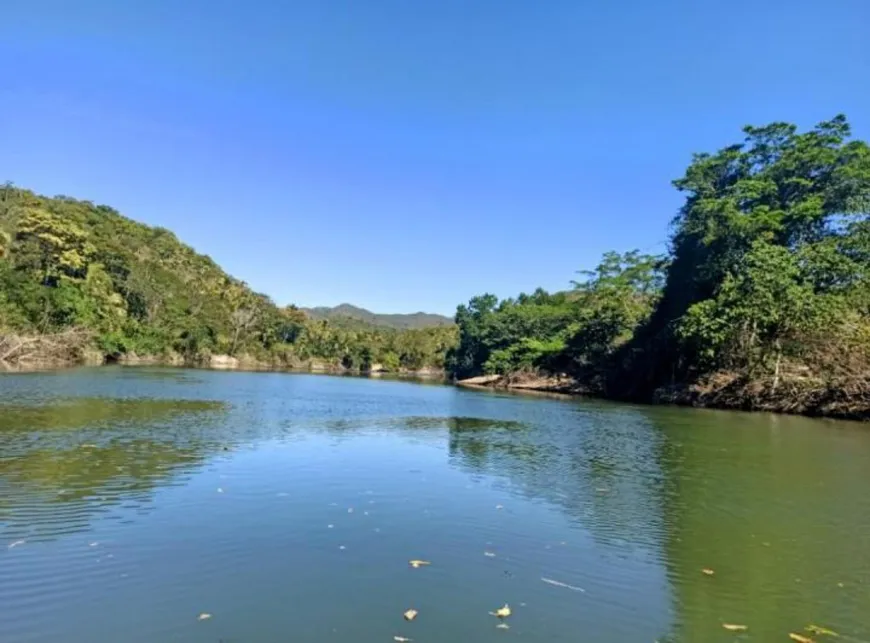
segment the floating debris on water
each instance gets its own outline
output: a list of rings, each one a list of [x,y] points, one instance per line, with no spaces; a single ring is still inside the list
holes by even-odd
[[[98,541],[94,541],[89,544],[90,547],[95,547],[99,545],[99,543]]]
[[[409,643],[413,641],[413,639],[397,635],[397,636],[392,637],[394,638],[392,639],[398,643]]]
[[[212,618],[212,615],[209,613],[200,613],[197,620],[200,621],[206,620]]]
[[[813,639],[796,633],[789,633],[790,638],[798,643],[815,643]]]
[[[411,621],[415,619],[418,614],[418,611],[414,609],[407,609],[403,614],[404,619],[407,621]]]
[[[223,489],[219,487],[218,489],[217,487],[217,493],[223,493]]]
[[[502,623],[497,624],[496,627],[498,629],[508,629],[511,627],[507,624],[502,622]]]
[[[512,612],[508,604],[505,604],[503,607],[499,608],[493,612],[490,612],[490,614],[499,618],[506,618],[510,616]]]
[[[701,569],[701,572],[706,575],[711,576],[715,574],[715,570],[708,568],[705,568]]]
[[[496,510],[500,510],[504,508],[503,505],[497,504],[495,507]]]
[[[586,590],[580,587],[576,586],[570,585],[566,583],[552,579],[542,577],[541,580],[546,583],[559,587],[567,588],[574,591],[585,592]]]
[[[330,524],[326,527],[329,529],[335,528],[334,527],[334,525],[332,524]]]
[[[345,550],[347,546],[341,545],[339,547],[340,550]]]
[[[18,546],[22,545],[26,543],[26,540],[18,540],[13,542],[8,545],[8,549],[12,549]]]
[[[413,559],[415,560],[410,560],[409,563],[412,568],[418,568],[422,566],[427,566],[432,564],[428,561],[422,560]]]
[[[808,631],[814,634],[831,636],[835,637],[839,637],[838,633],[830,629],[820,626],[813,624],[809,624],[804,628]]]
[[[725,629],[731,631],[744,631],[748,630],[748,626],[740,624],[723,623],[722,626]]]
[[[489,551],[484,551],[484,556],[489,557],[496,557],[496,553]]]

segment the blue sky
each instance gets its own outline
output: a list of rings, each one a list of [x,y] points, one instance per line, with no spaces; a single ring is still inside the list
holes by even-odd
[[[165,227],[280,304],[333,305],[347,301],[381,312],[431,311],[452,314],[456,304],[484,291],[506,296],[540,287],[559,289],[608,249],[661,251],[681,196],[670,186],[696,152],[715,149],[739,139],[742,124],[786,120],[806,127],[843,111],[859,137],[870,138],[870,1],[546,0],[272,0],[80,0],[76,1],[15,0],[4,4],[0,36],[0,178],[49,194],[65,194],[111,205],[134,219]]]

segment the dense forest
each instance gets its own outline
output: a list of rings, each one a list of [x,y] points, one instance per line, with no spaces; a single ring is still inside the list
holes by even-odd
[[[649,256],[636,252],[606,254],[597,269],[583,273],[570,291],[552,294],[540,290],[500,301],[493,295],[479,295],[457,309],[460,343],[448,355],[448,368],[458,379],[492,373],[508,384],[536,375],[554,373],[569,376],[568,388],[620,399],[675,402],[854,416],[870,414],[870,150],[864,141],[852,140],[846,117],[838,116],[803,133],[787,122],[744,128],[744,140],[713,153],[697,154],[675,186],[686,198],[675,219],[666,256]]]
[[[145,358],[172,363],[208,364],[214,355],[226,355],[253,366],[397,371],[443,368],[445,351],[456,341],[456,326],[395,329],[362,322],[349,325],[313,319],[294,306],[278,307],[266,296],[252,291],[245,283],[226,275],[213,261],[180,242],[170,231],[133,222],[109,207],[62,196],[47,198],[7,183],[0,191],[0,365],[14,365],[36,360],[81,361],[90,355],[98,362],[104,359],[128,361]]]

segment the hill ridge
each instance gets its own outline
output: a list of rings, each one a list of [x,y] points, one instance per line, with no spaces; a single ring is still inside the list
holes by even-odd
[[[338,322],[351,320],[381,327],[400,329],[410,329],[453,325],[453,320],[449,317],[439,314],[420,311],[409,313],[377,313],[347,302],[344,302],[335,306],[318,306],[300,309],[313,319]]]

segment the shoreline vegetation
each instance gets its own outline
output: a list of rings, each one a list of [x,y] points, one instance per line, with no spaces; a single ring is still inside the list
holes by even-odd
[[[577,393],[624,401],[767,411],[870,420],[870,149],[865,142],[851,139],[850,126],[842,115],[804,131],[783,122],[743,129],[744,140],[711,153],[696,154],[683,176],[672,183],[686,198],[672,223],[669,250],[658,257],[635,252],[607,252],[596,269],[582,272],[570,291],[551,293],[541,290],[502,300],[488,293],[474,298],[456,310],[459,341],[448,357],[448,370],[464,384]]]
[[[268,360],[245,354],[232,355],[222,354],[200,354],[188,356],[173,352],[141,355],[131,352],[107,356],[94,346],[92,334],[75,328],[69,331],[48,335],[19,336],[14,334],[0,333],[0,372],[16,373],[66,369],[84,366],[99,366],[116,365],[130,367],[178,367],[195,369],[340,374],[352,374],[372,376],[393,375],[403,377],[448,379],[445,369],[424,365],[412,368],[400,366],[391,369],[379,363],[350,366],[340,362],[330,362],[323,359],[311,358],[304,360]]]
[[[582,271],[569,290],[551,293],[541,289],[506,300],[485,293],[458,307],[452,325],[427,315],[354,317],[276,304],[178,240],[170,231],[133,222],[109,207],[62,196],[47,198],[8,183],[0,189],[0,370],[98,363],[173,365],[228,369],[405,374],[444,377],[460,385],[588,395],[616,400],[870,419],[870,147],[853,138],[846,118],[837,116],[803,132],[787,122],[743,128],[743,140],[712,153],[695,154],[683,177],[672,182],[686,199],[672,222],[669,249],[659,257],[635,251],[606,253],[595,270]]]

